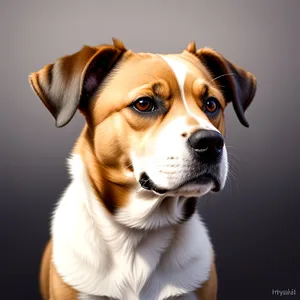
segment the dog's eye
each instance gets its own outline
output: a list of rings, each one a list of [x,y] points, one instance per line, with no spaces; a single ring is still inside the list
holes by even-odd
[[[205,101],[204,105],[204,109],[206,113],[212,114],[216,114],[218,111],[220,106],[218,100],[214,97],[208,97]]]
[[[149,112],[154,110],[155,108],[155,104],[153,99],[149,97],[144,97],[137,99],[133,104],[134,109],[138,110],[140,112]]]

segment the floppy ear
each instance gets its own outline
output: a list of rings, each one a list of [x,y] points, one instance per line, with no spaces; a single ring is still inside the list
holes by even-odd
[[[104,45],[97,47],[84,46],[80,51],[72,55],[65,56],[56,60],[53,64],[49,64],[39,71],[31,74],[29,77],[29,81],[33,89],[56,120],[56,127],[64,127],[72,118],[78,108],[83,108],[87,106],[88,101],[93,95],[98,88],[100,84],[116,63],[122,56],[126,49],[122,42],[114,39],[114,45]]]
[[[222,91],[227,102],[232,102],[235,111],[239,120],[244,126],[249,127],[249,125],[245,117],[245,112],[248,107],[251,103],[255,95],[256,89],[256,79],[253,75],[240,67],[235,65],[226,59],[219,53],[212,49],[208,48],[203,48],[198,50],[194,53],[200,60],[208,69],[210,71],[214,81],[215,81],[219,84]]]

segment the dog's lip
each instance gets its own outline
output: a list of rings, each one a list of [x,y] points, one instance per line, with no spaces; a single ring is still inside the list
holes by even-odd
[[[148,173],[143,172],[141,175],[139,182],[142,188],[146,189],[147,190],[152,190],[157,193],[160,194],[164,194],[169,190],[162,188],[161,188],[155,185],[154,183],[147,174]]]
[[[189,184],[203,185],[206,184],[213,182],[214,186],[213,190],[211,191],[217,192],[221,190],[221,186],[220,182],[217,178],[217,177],[209,173],[206,173],[195,176],[191,178],[190,178],[179,185],[171,189],[162,188],[157,186],[150,178],[146,173],[142,173],[141,177],[139,181],[139,182],[142,187],[143,188],[147,190],[151,190],[159,194],[164,194],[172,191],[177,190]]]
[[[190,184],[202,185],[207,184],[213,182],[214,186],[215,187],[211,190],[215,192],[216,192],[220,191],[221,187],[220,181],[217,178],[217,177],[209,173],[205,173],[191,178],[187,180],[178,186],[176,189],[182,188],[182,187],[187,185]]]

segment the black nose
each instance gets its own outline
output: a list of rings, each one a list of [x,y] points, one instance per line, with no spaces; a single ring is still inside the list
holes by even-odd
[[[189,143],[193,150],[199,155],[201,159],[205,160],[210,163],[214,162],[219,158],[223,148],[224,144],[223,136],[218,132],[214,130],[200,130],[192,134],[188,140]]]

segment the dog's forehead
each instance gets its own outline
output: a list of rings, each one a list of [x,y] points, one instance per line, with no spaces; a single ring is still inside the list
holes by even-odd
[[[183,52],[179,54],[161,54],[163,55],[158,54],[167,64],[172,70],[175,74],[176,76],[176,71],[182,70],[181,71],[181,72],[185,72],[187,76],[187,74],[195,76],[193,77],[201,78],[204,80],[210,80],[210,75],[206,68],[205,67],[196,56],[186,51]]]
[[[193,103],[193,91],[199,96],[204,82],[209,83],[212,78],[205,66],[193,55],[185,51],[179,54],[165,54],[137,53],[129,52],[125,54],[116,68],[111,74],[106,82],[99,91],[98,100],[94,102],[93,109],[97,124],[107,117],[109,113],[119,111],[130,104],[136,99],[143,96],[148,95],[149,91],[154,89],[154,84],[159,83],[160,91],[165,99],[173,97],[178,103],[181,99],[189,111],[197,109]]]
[[[200,78],[207,82],[211,79],[209,73],[206,69],[196,57],[186,51],[178,54],[163,54],[141,53],[131,53],[131,55],[124,60],[119,69],[118,75],[116,79],[122,80],[122,86],[128,88],[129,90],[146,83],[163,79],[168,83],[171,89],[178,87],[178,72],[185,72],[186,80]]]

